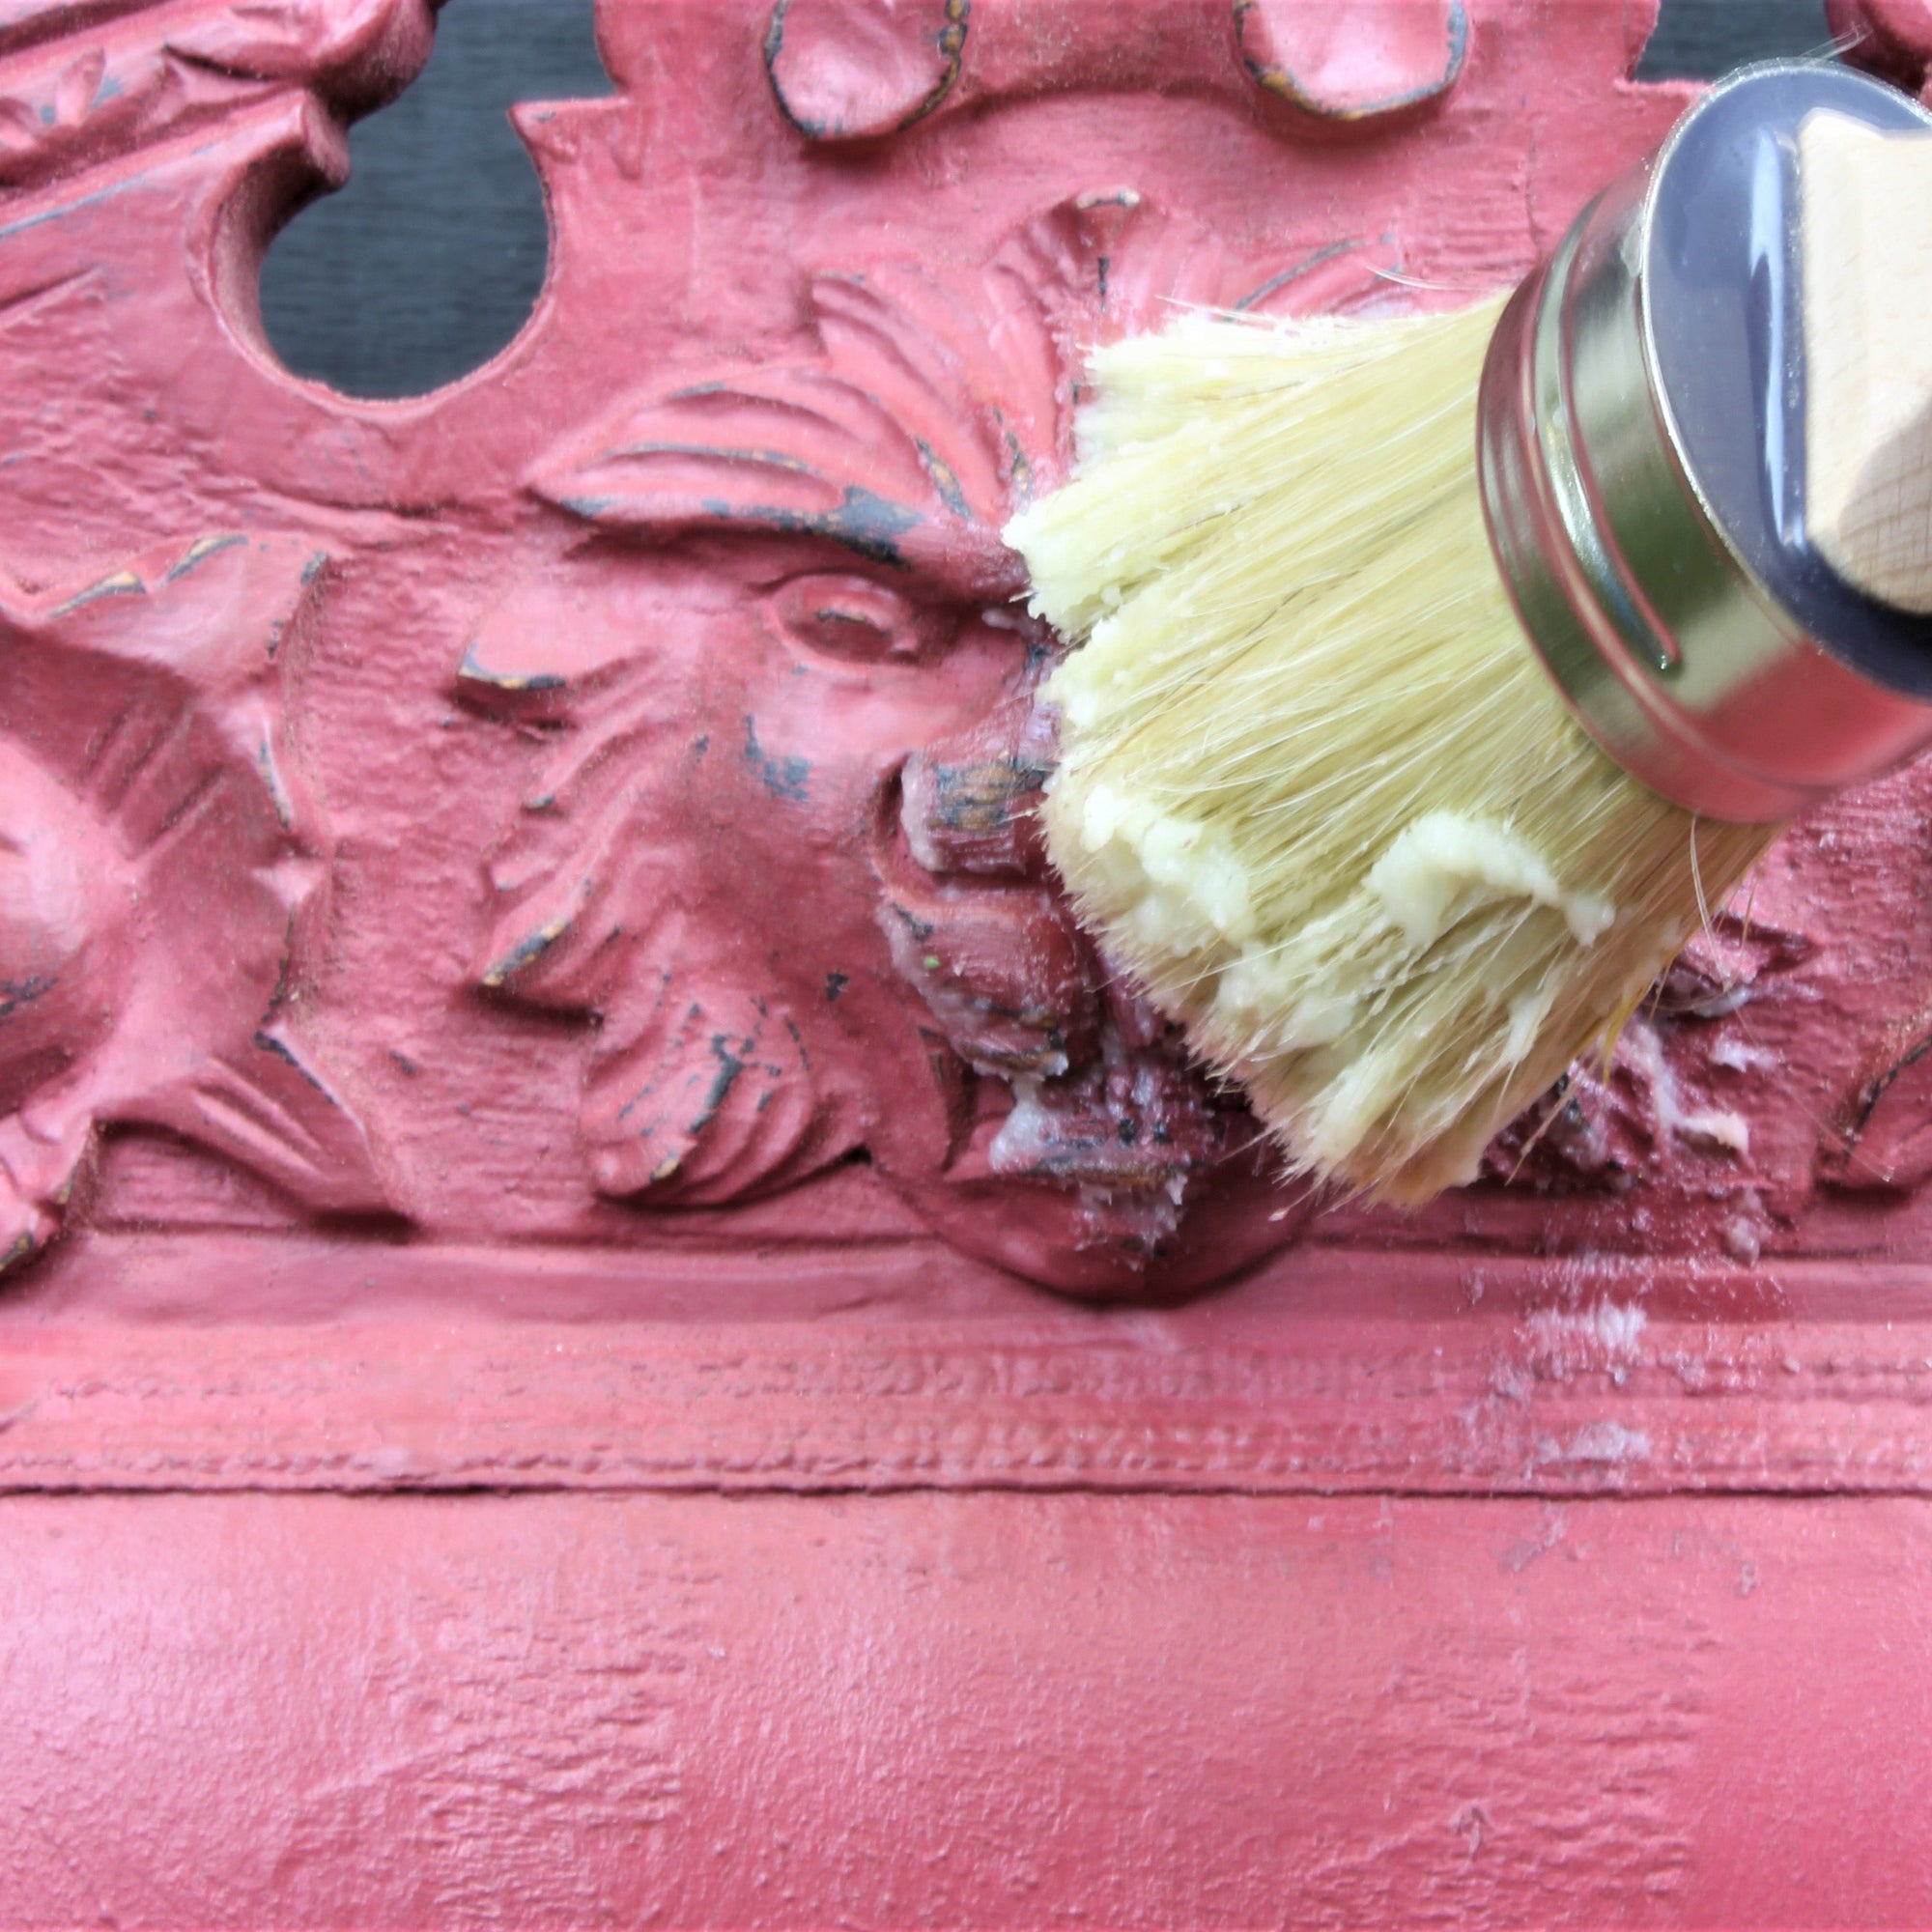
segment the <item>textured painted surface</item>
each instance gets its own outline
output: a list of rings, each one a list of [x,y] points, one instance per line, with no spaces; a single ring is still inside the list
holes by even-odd
[[[0,1489],[944,1489],[1596,1494],[1932,1492],[1932,1276],[1873,1262],[1665,1270],[1609,1261],[1561,1274],[1526,1259],[1417,1257],[1379,1281],[1344,1250],[1308,1251],[1293,1286],[1259,1281],[1177,1312],[1094,1312],[1049,1303],[991,1268],[960,1269],[939,1284],[917,1246],[882,1243],[793,1254],[781,1271],[762,1253],[692,1255],[643,1274],[614,1257],[533,1257],[209,1238],[102,1241],[70,1296],[0,1328]],[[208,1277],[224,1284],[230,1319],[216,1329],[181,1321]]]
[[[528,330],[487,371],[415,402],[355,405],[276,368],[252,314],[263,240],[299,195],[341,173],[344,121],[400,87],[427,50],[430,12],[412,0],[0,5],[0,978],[36,991],[0,1013],[13,1232],[67,1235],[0,1291],[0,1921],[26,1924],[1648,1922],[1922,1922],[1932,1288],[1932,778],[1909,771],[1804,825],[1663,983],[1611,1068],[1584,1069],[1494,1150],[1490,1179],[1406,1220],[1273,1193],[1230,1098],[1207,1091],[1068,924],[1025,814],[1053,744],[1029,697],[1054,641],[1015,616],[1003,518],[1065,468],[1081,347],[1184,298],[1316,310],[1441,300],[1519,274],[1598,180],[1656,141],[1685,94],[1628,83],[1649,9],[1494,0],[1332,13],[1260,0],[607,4],[612,99],[522,111],[557,223],[552,280]],[[1906,0],[1852,5],[1888,70],[1919,86],[1932,38]],[[1037,1285],[1180,1305],[1087,1307]]]
[[[1644,24],[1619,8],[1358,9],[1059,6],[611,6],[600,28],[617,97],[523,113],[558,226],[551,285],[528,331],[488,371],[416,403],[357,406],[276,371],[254,326],[250,288],[263,236],[295,195],[341,167],[336,121],[400,82],[425,44],[419,8],[316,4],[265,14],[204,4],[26,14],[3,72],[25,147],[0,250],[9,567],[38,582],[82,582],[162,518],[186,541],[232,524],[327,555],[295,735],[331,857],[329,918],[301,1016],[332,1093],[384,1153],[382,1208],[419,1237],[662,1246],[694,1238],[819,1240],[928,1226],[954,1246],[1082,1293],[1179,1293],[1289,1244],[1312,1204],[1272,1190],[1244,1111],[1202,1083],[1067,923],[1024,815],[1052,748],[1029,698],[1051,642],[1009,611],[1021,580],[995,533],[1015,503],[1065,469],[1081,345],[1191,298],[1309,308],[1405,302],[1519,273],[1605,163],[1652,143],[1683,93],[1622,83]],[[1802,1042],[1819,1068],[1745,1161],[1674,1131],[1750,1082],[1749,1048],[1704,1097],[1706,1030],[1676,1028],[1577,1134],[1545,1134],[1537,1159],[1585,1197],[1647,1188],[1683,1245],[1707,1238],[1713,1188],[1761,1243],[1804,1247],[1817,1116],[1884,1075],[1859,1027],[1832,1026]],[[117,1133],[94,1151],[96,1215],[107,1223],[300,1222],[306,1207],[168,1136]],[[1468,1211],[1595,1243],[1606,1217],[1495,1191],[1433,1225],[1437,1240]],[[211,91],[191,115],[162,84],[138,114],[124,71]],[[1250,53],[1298,71],[1299,106],[1257,80]],[[1369,1224],[1369,1245],[1433,1232]]]
[[[1685,90],[1628,83],[1646,11],[1583,5],[1007,4],[611,5],[600,27],[617,96],[521,112],[557,223],[552,281],[528,330],[487,371],[420,401],[355,405],[275,368],[252,315],[262,239],[295,197],[341,170],[339,121],[399,85],[427,47],[428,14],[403,0],[259,10],[179,1],[94,13],[22,9],[0,57],[15,149],[0,242],[4,566],[34,592],[98,581],[136,551],[232,529],[325,557],[288,728],[290,780],[311,800],[328,906],[302,964],[302,1051],[381,1168],[357,1200],[290,1185],[287,1167],[128,1123],[61,1154],[99,1224],[284,1226],[352,1205],[420,1239],[622,1245],[642,1255],[696,1239],[817,1241],[934,1230],[940,1242],[1077,1293],[1175,1295],[1291,1246],[1315,1203],[1274,1190],[1245,1110],[1208,1088],[1069,923],[1026,817],[1053,746],[1030,696],[1056,643],[1010,607],[1022,580],[996,533],[1016,504],[1065,472],[1082,345],[1157,320],[1176,298],[1319,310],[1441,300],[1519,274],[1604,173],[1655,142]],[[1922,779],[1908,775],[1805,826],[1666,987],[1607,1075],[1584,1069],[1494,1154],[1493,1180],[1408,1222],[1329,1207],[1315,1227],[1364,1251],[1480,1240],[1517,1249],[1719,1257],[1924,1248],[1918,1090],[1927,998]],[[1910,22],[1894,6],[1880,24],[1895,70]]]
[[[12,1924],[591,1925],[1923,1924],[1932,1882],[1923,1820],[1931,1796],[1927,1504],[1893,1500],[1814,1505],[1208,1498],[693,1498],[43,1500],[0,1508],[0,1731],[9,1741],[0,1879]]]

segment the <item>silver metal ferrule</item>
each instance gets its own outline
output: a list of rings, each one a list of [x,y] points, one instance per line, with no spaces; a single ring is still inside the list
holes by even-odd
[[[1632,776],[1685,809],[1717,818],[1755,823],[1789,818],[1843,787],[1879,774],[1932,739],[1932,701],[1852,664],[1769,586],[1723,526],[1681,435],[1662,373],[1650,286],[1658,193],[1684,128],[1655,156],[1592,201],[1554,254],[1508,304],[1492,343],[1480,395],[1478,465],[1492,542],[1523,627],[1584,728]]]

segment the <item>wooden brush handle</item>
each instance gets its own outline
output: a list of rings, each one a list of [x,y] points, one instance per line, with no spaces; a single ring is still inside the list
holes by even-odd
[[[1841,115],[1820,111],[1806,118],[1799,133],[1804,326],[1806,366],[1806,518],[1810,541],[1842,578],[1889,605],[1932,614],[1932,133],[1883,134]]]

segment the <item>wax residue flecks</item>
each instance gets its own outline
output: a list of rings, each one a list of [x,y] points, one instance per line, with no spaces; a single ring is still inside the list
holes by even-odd
[[[1525,1319],[1532,1339],[1546,1349],[1558,1349],[1577,1343],[1593,1346],[1607,1354],[1628,1356],[1634,1353],[1648,1321],[1644,1309],[1635,1303],[1619,1303],[1605,1298],[1583,1310],[1537,1309]]]
[[[1707,1054],[1711,1065],[1729,1070],[1743,1072],[1776,1072],[1782,1065],[1781,1057],[1775,1051],[1736,1037],[1726,1036],[1715,1040]]]
[[[1743,1158],[1749,1153],[1749,1122],[1733,1109],[1687,1108],[1655,1027],[1641,1016],[1631,1021],[1620,1043],[1628,1064],[1647,1081],[1658,1124],[1663,1132],[1677,1135],[1692,1145],[1727,1151]]]

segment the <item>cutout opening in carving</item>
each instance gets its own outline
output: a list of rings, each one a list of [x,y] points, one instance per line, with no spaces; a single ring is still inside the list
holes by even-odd
[[[1833,35],[1826,17],[1825,0],[1662,0],[1658,20],[1634,70],[1638,80],[1713,79],[1747,62],[1778,58],[1827,57],[1834,50]]]
[[[291,372],[357,398],[397,400],[457,382],[499,354],[526,324],[548,274],[549,229],[541,184],[506,111],[517,100],[605,96],[611,91],[592,37],[593,0],[456,0],[440,14],[435,49],[421,76],[394,103],[356,126],[351,137],[352,173],[347,185],[305,206],[276,236],[261,268],[259,301],[262,329],[272,352]]]

